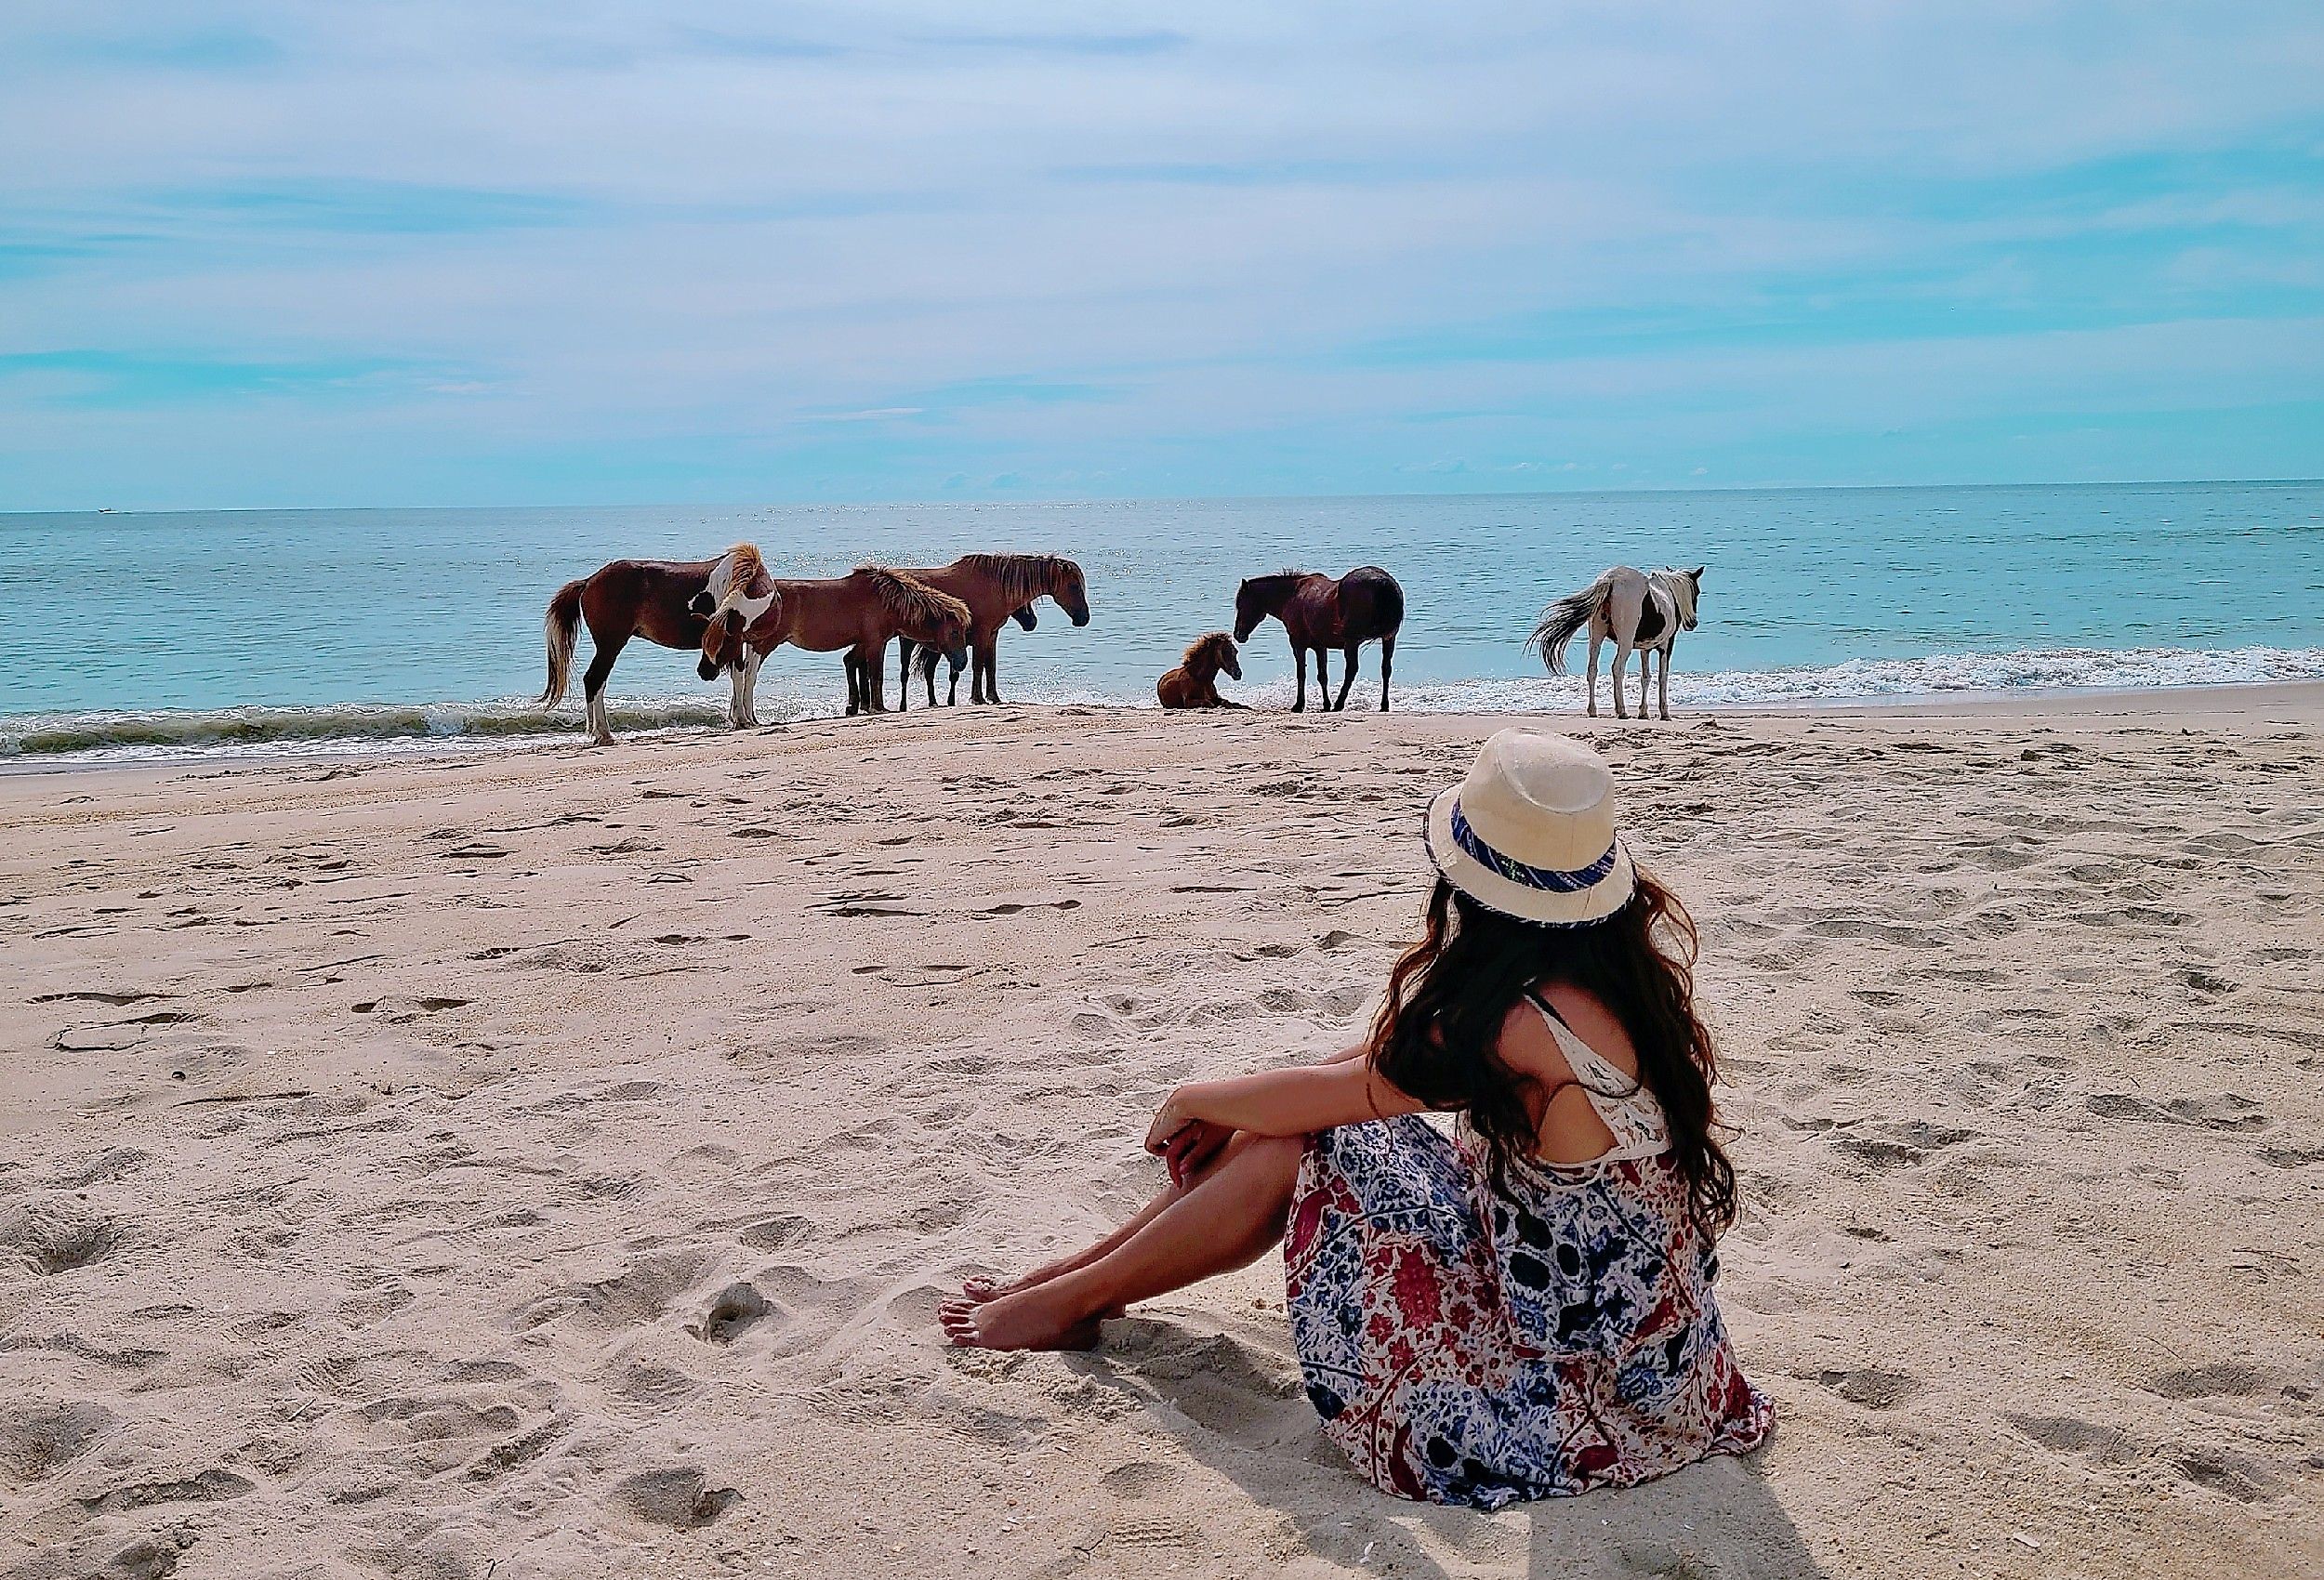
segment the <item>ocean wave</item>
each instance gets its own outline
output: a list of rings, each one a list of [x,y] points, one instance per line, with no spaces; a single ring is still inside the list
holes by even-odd
[[[0,757],[23,763],[138,762],[228,756],[348,756],[412,751],[474,751],[581,739],[583,727],[577,708],[546,711],[528,700],[502,698],[485,701],[99,712],[0,717]],[[2141,649],[2037,649],[1743,671],[1673,672],[1671,703],[1693,709],[1987,692],[2156,690],[2185,686],[2324,679],[2324,650],[2251,647],[2228,650]],[[1395,705],[1413,712],[1532,712],[1579,707],[1585,691],[1581,678],[1536,676],[1395,683]],[[724,697],[614,699],[609,703],[614,729],[626,736],[719,729],[727,721]],[[1047,688],[1027,684],[1012,699],[1034,704],[1155,707],[1151,689],[1117,694],[1084,686]],[[757,709],[767,724],[828,717],[838,710],[828,694],[787,695],[762,681]],[[1256,687],[1228,687],[1236,699],[1261,706],[1288,706],[1293,688],[1287,678]],[[1377,672],[1358,678],[1350,706],[1367,707],[1377,698]]]
[[[1688,672],[1682,662],[1671,674],[1670,689],[1673,706],[1707,707],[1930,697],[1970,692],[2163,690],[2186,686],[2264,683],[2324,678],[2324,649],[2254,647],[2228,650],[2141,649],[2045,649],[1932,655],[1911,659],[1852,660],[1834,665],[1751,671]],[[1587,684],[1579,676],[1536,677],[1396,685],[1395,705],[1420,711],[1525,711],[1583,704]],[[1610,708],[1610,683],[1602,676],[1601,710]],[[1638,673],[1633,665],[1627,678],[1633,701]],[[1365,684],[1360,675],[1351,704]]]
[[[576,710],[546,711],[529,702],[504,700],[414,704],[338,704],[310,706],[247,706],[211,710],[112,711],[0,717],[0,758],[134,760],[214,755],[323,755],[387,749],[519,744],[583,732]],[[714,727],[727,720],[723,700],[682,699],[618,700],[609,704],[615,731],[639,732]]]

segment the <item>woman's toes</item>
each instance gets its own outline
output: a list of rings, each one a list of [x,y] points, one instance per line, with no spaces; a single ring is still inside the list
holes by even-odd
[[[984,1276],[974,1276],[963,1282],[962,1293],[969,1300],[981,1302],[992,1299],[1000,1293],[1000,1285],[994,1278]]]

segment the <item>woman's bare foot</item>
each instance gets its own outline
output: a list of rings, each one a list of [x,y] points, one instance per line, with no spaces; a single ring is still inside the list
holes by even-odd
[[[952,1345],[1005,1350],[1085,1350],[1094,1348],[1100,1340],[1100,1323],[1104,1318],[1120,1314],[1118,1308],[1090,1314],[1067,1293],[1048,1283],[1026,1290],[983,1300],[963,1297],[944,1302],[938,1317]]]

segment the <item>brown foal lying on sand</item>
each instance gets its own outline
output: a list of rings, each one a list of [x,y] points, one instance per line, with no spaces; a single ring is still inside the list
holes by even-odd
[[[1166,673],[1157,683],[1157,695],[1163,709],[1242,708],[1246,705],[1222,697],[1216,689],[1216,677],[1222,671],[1237,680],[1243,678],[1235,639],[1227,632],[1218,631],[1201,636],[1184,651],[1181,665]]]

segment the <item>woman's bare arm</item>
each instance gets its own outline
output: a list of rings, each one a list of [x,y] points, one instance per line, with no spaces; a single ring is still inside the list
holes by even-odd
[[[1368,1060],[1345,1055],[1321,1064],[1272,1071],[1224,1080],[1191,1083],[1175,1090],[1157,1112],[1147,1140],[1148,1151],[1161,1151],[1170,1137],[1192,1121],[1271,1137],[1295,1136],[1348,1124],[1419,1112],[1424,1107],[1393,1086],[1372,1068]]]

